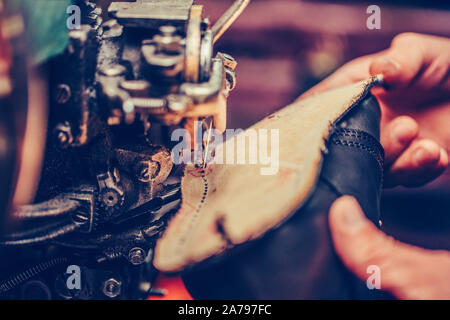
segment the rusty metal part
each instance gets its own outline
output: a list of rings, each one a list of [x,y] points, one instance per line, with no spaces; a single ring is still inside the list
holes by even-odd
[[[211,76],[208,82],[196,84],[192,83],[186,83],[181,86],[181,92],[186,96],[191,98],[193,103],[188,106],[182,113],[174,112],[167,112],[159,114],[152,114],[159,121],[166,124],[178,124],[185,118],[184,127],[192,134],[189,124],[194,122],[199,118],[203,118],[213,116],[215,128],[221,132],[225,131],[226,125],[226,100],[230,86],[226,80],[226,75],[223,60],[219,54],[213,61]]]
[[[226,98],[228,94],[235,86],[236,82],[234,69],[236,68],[237,62],[230,56],[225,54],[219,53],[216,58],[212,59],[212,63],[209,80],[201,83],[182,83],[179,94],[170,94],[163,98],[137,97],[131,97],[136,111],[142,115],[150,115],[158,121],[168,125],[177,125],[181,123],[183,119],[192,118],[200,118],[214,116],[214,124],[219,126],[217,129],[221,131],[225,130],[226,124]]]
[[[200,62],[201,33],[201,26],[202,18],[203,6],[197,5],[193,5],[191,8],[189,21],[187,29],[186,45],[185,62],[185,80],[188,82],[197,83],[199,78]]]
[[[208,19],[202,18],[202,6],[193,6],[193,0],[141,0],[111,3],[110,12],[113,19],[102,24],[101,12],[95,5],[95,0],[76,0],[81,7],[81,28],[69,32],[69,42],[65,51],[48,61],[50,90],[39,90],[50,95],[49,133],[48,141],[43,169],[39,187],[34,198],[37,204],[65,195],[70,200],[64,203],[47,203],[43,212],[44,205],[21,207],[15,217],[42,223],[55,219],[69,220],[67,225],[53,224],[42,236],[45,241],[52,240],[52,248],[73,254],[86,260],[90,267],[82,266],[84,275],[92,265],[90,278],[95,282],[95,293],[88,293],[89,298],[127,298],[134,289],[135,271],[146,268],[151,262],[152,248],[180,203],[179,171],[172,168],[170,131],[184,125],[193,129],[195,119],[209,120],[207,127],[224,131],[226,124],[226,100],[229,92],[234,86],[236,61],[225,54],[213,57],[213,43],[235,18],[235,11],[220,29],[214,34]],[[42,242],[40,233],[34,229],[23,239],[13,239],[16,245]],[[110,261],[125,272],[94,272],[102,261]],[[32,186],[30,175],[24,172],[20,190]],[[40,130],[47,128],[44,121],[35,118],[34,124],[40,126]],[[29,160],[38,163],[32,148],[24,148],[30,152]],[[21,28],[19,22],[8,31],[9,36]],[[83,295],[57,294],[61,297],[78,299]],[[54,284],[49,282],[49,287],[53,292]],[[45,221],[39,221],[38,215],[44,217]],[[211,141],[209,136],[202,143]],[[209,151],[210,144],[203,149]],[[148,292],[151,285],[143,291]],[[129,276],[133,278],[131,286]],[[57,212],[52,206],[57,205]]]
[[[128,209],[130,210],[144,203],[149,201],[159,193],[163,184],[171,173],[173,166],[171,154],[165,147],[159,146],[142,145],[128,146],[115,149],[115,157],[121,172],[127,172],[130,177],[137,180],[134,188],[137,199],[130,203]]]
[[[156,147],[148,146],[135,146],[131,148],[119,148],[115,150],[115,155],[120,167],[128,171],[136,177],[140,182],[151,184],[160,184],[166,180],[170,173],[173,166],[170,153],[167,149],[161,146]]]
[[[91,103],[95,96],[94,82],[97,65],[97,57],[99,44],[98,39],[98,33],[96,29],[88,25],[81,25],[79,29],[69,30],[69,42],[63,55],[57,56],[52,63],[55,65],[54,70],[50,75],[50,80],[52,84],[50,88],[54,98],[58,97],[61,90],[60,84],[66,84],[70,89],[70,96],[66,93],[60,97],[59,104],[65,106],[55,109],[53,117],[55,124],[69,121],[72,132],[73,138],[72,146],[82,146],[87,144],[91,138],[95,137],[96,131],[90,124],[95,116],[91,107]],[[118,72],[115,70],[107,70],[110,72]]]
[[[139,181],[143,183],[150,183],[156,176],[159,170],[159,165],[158,163],[151,160],[141,160],[136,166],[136,176],[138,180]]]
[[[250,2],[250,0],[236,0],[233,4],[222,16],[215,24],[212,28],[213,33],[214,37],[214,43],[221,37],[238,18],[248,5]]]

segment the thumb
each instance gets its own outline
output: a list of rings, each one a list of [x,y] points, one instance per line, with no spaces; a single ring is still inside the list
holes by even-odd
[[[446,251],[431,251],[398,242],[378,230],[365,216],[355,198],[346,196],[337,200],[330,209],[329,221],[334,245],[337,253],[347,268],[365,282],[371,274],[367,270],[372,270],[374,266],[380,271],[381,289],[389,291],[401,299],[450,299],[450,272],[450,253]]]

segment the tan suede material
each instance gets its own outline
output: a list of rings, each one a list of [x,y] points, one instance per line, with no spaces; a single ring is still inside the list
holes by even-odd
[[[221,253],[228,248],[259,237],[272,228],[280,224],[305,202],[312,191],[319,176],[326,140],[331,131],[332,124],[360,101],[368,91],[372,85],[381,81],[381,77],[374,77],[368,80],[340,88],[296,102],[251,127],[251,129],[269,129],[267,141],[267,155],[271,155],[271,148],[279,148],[279,171],[272,175],[261,175],[261,168],[268,168],[267,164],[210,164],[203,170],[192,164],[187,165],[182,182],[182,204],[180,210],[170,222],[162,238],[158,241],[155,251],[154,266],[163,272],[174,272],[179,271],[190,265]],[[216,155],[234,151],[234,163],[237,163],[238,141],[248,130],[216,147]],[[271,140],[270,129],[279,129],[279,146],[275,145]],[[240,152],[245,152],[248,163],[250,148],[248,142]],[[264,151],[258,148],[251,153]]]

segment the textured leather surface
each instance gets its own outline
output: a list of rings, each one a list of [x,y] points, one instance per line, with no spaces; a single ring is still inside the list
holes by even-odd
[[[183,277],[186,286],[194,298],[209,299],[356,299],[389,298],[389,295],[381,291],[367,289],[365,282],[359,281],[345,269],[333,250],[328,224],[328,210],[335,199],[344,194],[351,195],[357,198],[365,212],[372,222],[378,225],[379,217],[379,203],[382,183],[383,167],[383,151],[379,141],[380,112],[378,104],[372,96],[368,96],[338,123],[327,143],[328,152],[325,158],[320,177],[313,194],[305,205],[280,227],[271,231],[259,240],[253,241],[233,249],[225,256],[214,258],[186,272]]]
[[[271,229],[281,224],[299,208],[304,205],[314,190],[321,173],[326,142],[333,130],[333,124],[358,105],[367,94],[371,86],[379,81],[378,76],[367,80],[352,84],[298,101],[261,121],[250,128],[216,147],[214,161],[206,167],[187,164],[182,182],[182,205],[156,246],[154,264],[159,270],[167,272],[179,271],[211,257],[225,253],[231,248],[259,238]],[[335,141],[343,146],[353,146],[353,149],[364,148],[376,158],[378,162],[382,161],[382,156],[378,154],[378,142],[368,134],[357,131],[359,126],[366,126],[366,119],[378,119],[380,114],[370,115],[360,119],[353,129],[340,128],[341,137],[335,133]],[[271,157],[278,163],[279,167],[268,175],[262,173],[268,166],[264,161],[237,163],[235,158],[237,154],[249,159],[251,155],[265,153],[273,156],[273,152],[280,156]],[[378,124],[367,123],[369,132],[377,136]],[[261,145],[261,132],[265,132],[268,139]],[[234,161],[228,162],[230,151]],[[279,136],[279,140],[272,137],[274,132]],[[221,164],[225,155],[227,160],[225,164]],[[257,141],[249,137],[256,137],[260,133]],[[254,143],[244,143],[252,139]]]

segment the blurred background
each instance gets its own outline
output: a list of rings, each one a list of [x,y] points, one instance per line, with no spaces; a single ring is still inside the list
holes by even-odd
[[[239,62],[237,74],[239,84],[229,99],[228,128],[246,128],[271,113],[289,104],[299,95],[326,77],[346,62],[360,56],[380,51],[388,47],[393,37],[401,32],[417,32],[450,37],[450,1],[438,0],[396,0],[371,2],[361,1],[313,1],[291,0],[253,0],[248,8],[234,25],[221,39],[217,46],[218,50],[232,54]],[[385,191],[382,207],[384,224],[383,229],[397,238],[404,241],[429,248],[445,248],[450,250],[450,170],[445,175],[426,187],[415,189],[397,188]],[[233,0],[196,0],[204,5],[206,14],[214,22],[231,4]],[[366,10],[372,3],[381,7],[381,30],[369,30],[366,26],[367,15]],[[103,7],[106,19],[106,9],[110,0],[99,0]]]

